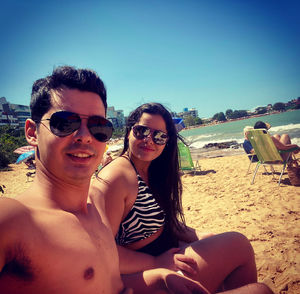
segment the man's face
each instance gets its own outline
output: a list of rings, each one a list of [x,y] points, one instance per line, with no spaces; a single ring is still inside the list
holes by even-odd
[[[105,117],[105,109],[102,101],[97,94],[90,92],[84,92],[73,89],[65,89],[58,91],[53,91],[51,95],[52,99],[52,108],[43,116],[37,132],[37,141],[38,149],[37,156],[40,163],[40,169],[55,176],[56,178],[61,179],[67,182],[77,184],[91,178],[92,174],[97,168],[104,152],[106,144],[102,142],[97,141],[89,131],[87,127],[87,116],[100,116]],[[50,130],[49,120],[43,120],[50,118],[53,113],[63,110],[80,114],[81,120],[80,128],[71,134],[65,137],[59,137],[53,134]]]

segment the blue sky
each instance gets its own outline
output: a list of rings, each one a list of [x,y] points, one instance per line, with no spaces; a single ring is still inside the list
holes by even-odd
[[[0,35],[1,45],[0,64],[1,68],[0,81],[0,97],[5,96],[10,103],[29,105],[32,82],[51,73],[54,67],[64,64],[94,69],[102,78],[107,88],[109,106],[124,110],[125,115],[141,104],[150,101],[160,102],[173,111],[180,112],[185,107],[197,109],[201,118],[210,117],[219,111],[249,109],[270,103],[285,102],[300,96],[300,0],[182,0],[124,1],[62,0],[43,1],[21,0],[1,0]]]

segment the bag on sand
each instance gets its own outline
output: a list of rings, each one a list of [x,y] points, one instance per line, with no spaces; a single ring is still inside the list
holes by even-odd
[[[292,185],[296,186],[300,186],[300,167],[297,161],[298,160],[293,160],[288,164],[287,168],[288,176],[290,181]]]

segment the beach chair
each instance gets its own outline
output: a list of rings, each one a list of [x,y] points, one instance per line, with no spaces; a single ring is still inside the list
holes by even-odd
[[[253,164],[257,163],[257,159],[256,154],[248,154],[246,153],[247,156],[250,162],[249,163],[248,168],[246,174],[247,176],[250,170],[251,164]],[[273,166],[271,165],[270,167],[273,173],[275,172]],[[265,171],[268,175],[268,172],[265,166],[263,166],[265,170]]]
[[[196,173],[196,172],[201,170],[198,160],[194,163],[192,159],[190,150],[188,146],[183,143],[184,142],[179,141],[178,143],[179,159],[179,165],[180,169],[183,173],[186,172],[193,172],[194,176]]]
[[[293,148],[286,150],[278,150],[275,145],[272,139],[267,130],[263,129],[255,129],[250,131],[249,129],[248,138],[252,145],[257,156],[258,160],[254,173],[251,184],[253,184],[255,179],[256,174],[260,166],[261,165],[265,166],[282,165],[282,167],[279,178],[278,185],[280,185],[281,179],[284,171],[291,156],[292,152],[298,148]],[[288,152],[288,156],[286,160],[283,160],[280,154]],[[272,174],[274,179],[274,168]]]

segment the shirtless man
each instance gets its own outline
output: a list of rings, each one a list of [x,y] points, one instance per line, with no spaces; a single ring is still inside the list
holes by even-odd
[[[120,276],[118,255],[113,236],[104,212],[104,204],[96,206],[88,197],[88,193],[91,177],[101,161],[106,141],[111,137],[112,125],[105,118],[107,105],[105,88],[100,78],[91,70],[80,70],[70,67],[59,67],[51,75],[35,82],[32,89],[31,108],[31,119],[26,120],[25,133],[28,143],[35,147],[36,161],[36,174],[32,187],[14,199],[1,197],[0,202],[0,292],[7,294],[39,293],[48,294],[99,294],[133,293],[127,288],[133,288],[136,293],[156,293],[156,290],[174,293],[208,293],[201,285],[166,269],[150,270],[131,275]]]

